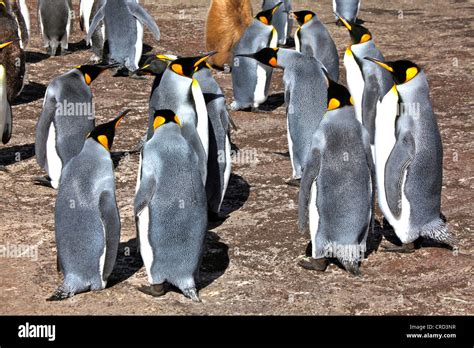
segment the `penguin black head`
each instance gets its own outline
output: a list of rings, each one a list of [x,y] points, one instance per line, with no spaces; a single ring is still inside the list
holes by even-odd
[[[167,109],[163,109],[165,110],[156,110],[154,114],[154,119],[153,126],[155,131],[160,127],[165,124],[168,123],[175,123],[182,127],[181,122],[179,118],[174,111]]]
[[[218,52],[214,51],[203,56],[193,57],[187,57],[179,58],[170,63],[169,68],[174,72],[182,76],[192,78],[193,74],[198,71],[202,63],[206,61],[210,57],[216,54]]]
[[[261,63],[267,65],[271,67],[276,68],[278,67],[278,61],[277,56],[279,48],[270,48],[266,47],[268,48],[264,48],[257,52],[253,54],[246,54],[236,55],[236,57],[246,57],[255,59]]]
[[[255,18],[264,24],[269,25],[271,24],[273,16],[278,9],[278,8],[284,3],[280,2],[273,7],[273,8],[263,11],[259,12],[255,17]]]
[[[403,84],[413,79],[421,70],[419,66],[412,62],[407,60],[402,60],[391,62],[383,62],[379,60],[369,57],[365,57],[365,59],[373,62],[390,72],[394,78],[396,84],[398,85]]]
[[[141,68],[137,70],[137,75],[162,75],[171,62],[178,58],[176,57],[164,55],[152,55],[146,59],[145,63]]]
[[[95,140],[105,148],[109,151],[112,147],[115,134],[115,130],[119,125],[122,120],[131,110],[126,110],[121,113],[118,117],[108,123],[102,124],[96,127],[92,131],[87,137]]]
[[[86,84],[89,85],[102,73],[109,68],[113,67],[118,65],[80,65],[75,67],[77,69],[83,74]]]
[[[349,31],[351,39],[353,44],[359,44],[370,41],[372,39],[372,35],[368,29],[360,25],[353,22],[347,20],[340,16],[336,14],[339,18],[340,20]]]
[[[316,16],[316,15],[314,12],[306,10],[302,10],[304,11],[298,11],[292,12],[293,17],[297,20],[299,25],[301,26],[308,22]]]
[[[347,106],[353,106],[353,99],[350,93],[346,87],[330,79],[329,75],[326,69],[322,69],[325,75],[327,81],[328,87],[328,95],[327,100],[328,104],[327,109],[329,111],[341,108]]]

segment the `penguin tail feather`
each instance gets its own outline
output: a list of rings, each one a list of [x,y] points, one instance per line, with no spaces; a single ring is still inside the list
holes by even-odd
[[[340,261],[348,273],[349,272],[351,275],[356,276],[360,276],[361,274],[359,267],[359,261],[357,260],[340,260]]]
[[[456,237],[449,231],[447,223],[440,218],[439,218],[425,225],[421,230],[420,236],[437,241],[445,244],[451,247],[455,247],[458,242]]]
[[[182,290],[182,291],[185,296],[189,298],[194,302],[202,302],[201,299],[200,299],[197,291],[196,288],[189,288],[187,289]]]
[[[52,296],[48,297],[46,301],[61,301],[71,297],[75,294],[72,292],[63,285],[62,285],[56,289]]]

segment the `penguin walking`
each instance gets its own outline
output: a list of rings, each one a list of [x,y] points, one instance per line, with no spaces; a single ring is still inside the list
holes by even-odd
[[[406,60],[391,62],[385,62],[371,58],[367,58],[375,66],[391,73],[395,82],[391,90],[384,96],[377,110],[375,137],[375,155],[379,205],[385,217],[393,228],[397,236],[403,244],[401,248],[392,248],[387,251],[413,252],[415,248],[414,241],[421,237],[430,239],[455,247],[456,240],[441,217],[441,204],[443,151],[441,138],[429,95],[429,88],[426,76],[421,68],[414,63]]]
[[[223,70],[226,65],[231,63],[232,51],[235,45],[240,39],[247,28],[251,24],[253,19],[252,12],[252,8],[250,0],[212,0],[207,16],[206,25],[206,47],[207,51],[215,51],[219,53],[209,59],[209,63]]]
[[[197,276],[204,245],[204,239],[207,229],[207,207],[205,190],[199,169],[199,159],[191,145],[184,135],[179,117],[172,110],[155,110],[153,124],[154,133],[144,146],[141,153],[135,201],[135,213],[140,250],[151,288],[141,290],[155,296],[160,296],[166,294],[166,284],[171,284],[179,288],[184,295],[196,302],[200,301],[196,288],[195,280]]]
[[[358,120],[366,127],[369,132],[371,143],[372,151],[374,151],[375,119],[377,107],[381,98],[392,88],[393,80],[389,72],[383,69],[379,69],[372,63],[363,58],[368,57],[384,60],[382,53],[375,46],[372,35],[369,30],[362,26],[348,21],[342,17],[340,19],[349,31],[352,42],[352,44],[346,51],[344,57],[344,63],[346,70],[346,77],[349,90],[354,100],[355,109]]]
[[[314,135],[310,152],[304,169],[299,196],[299,229],[301,233],[309,230],[311,237],[312,253],[311,257],[301,258],[298,264],[306,269],[324,271],[329,263],[328,258],[337,258],[350,274],[359,275],[359,262],[364,256],[366,249],[366,240],[373,217],[374,192],[373,165],[368,132],[356,119],[351,97],[347,88],[328,79],[329,83],[327,101],[328,110]]]
[[[82,149],[87,134],[93,130],[95,125],[95,118],[90,84],[109,66],[102,66],[82,65],[54,79],[48,86],[43,103],[43,109],[38,121],[36,129],[35,151],[38,164],[47,172],[51,186],[56,189],[59,184],[62,169],[70,159],[77,155]]]
[[[0,50],[0,61],[5,70],[7,85],[7,98],[10,104],[18,97],[23,89],[26,69],[26,57],[24,49],[22,48],[21,39],[18,34],[18,27],[16,21],[15,16],[5,2],[0,1],[0,42],[6,43],[12,42]]]
[[[293,20],[290,14],[292,10],[292,0],[284,0],[282,4],[273,15],[272,25],[274,26],[277,31],[278,35],[278,41],[279,45],[284,46],[290,38],[292,31],[293,24]],[[271,9],[277,5],[281,1],[275,0],[263,0],[262,9],[263,11]]]
[[[268,96],[272,73],[272,68],[262,64],[253,59],[247,58],[241,55],[252,54],[266,47],[276,48],[278,44],[278,35],[276,29],[271,25],[273,16],[282,3],[280,1],[274,8],[258,13],[239,41],[235,46],[233,52],[234,56],[232,68],[232,78],[234,101],[230,106],[230,110],[240,110],[250,108],[256,110],[259,106],[265,102]]]
[[[306,56],[293,50],[281,48],[264,48],[255,54],[245,55],[258,60],[261,64],[265,64],[273,68],[284,68],[283,80],[285,85],[285,100],[287,111],[288,146],[293,169],[293,179],[287,183],[298,186],[306,159],[310,149],[313,136],[327,110],[327,91],[326,80],[323,71],[323,66],[315,57]]]
[[[7,144],[11,138],[12,130],[12,112],[10,102],[8,98],[7,73],[4,65],[0,61],[0,133],[1,139],[3,144]],[[13,40],[8,42],[0,44],[0,51],[7,47],[13,43]]]
[[[65,54],[67,51],[70,37],[72,32],[74,11],[71,0],[39,0],[38,9],[38,18],[44,43],[44,47],[47,48],[50,55],[55,56],[57,52],[59,45],[61,46],[60,50],[61,54]]]
[[[209,119],[205,99],[199,83],[193,76],[201,64],[215,53],[212,52],[203,56],[193,57],[183,57],[170,62],[168,67],[162,76],[158,87],[154,89],[150,98],[149,107],[149,117],[147,137],[148,140],[152,138],[154,134],[153,122],[156,110],[175,110],[180,116],[183,128],[182,132],[184,136],[189,142],[199,158],[199,165],[204,186],[207,179],[207,166],[209,150]]]
[[[90,290],[97,291],[105,288],[109,277],[114,267],[120,240],[120,232],[121,226],[119,212],[116,202],[114,168],[110,153],[115,135],[115,130],[129,109],[112,121],[98,126],[89,134],[80,153],[68,162],[64,169],[55,205],[55,235],[56,239],[58,271],[62,271],[64,278],[63,282],[48,300],[53,301],[62,300]]]
[[[146,25],[151,31],[156,40],[160,41],[160,30],[152,17],[144,8],[140,6],[136,0],[106,0],[104,5],[98,9],[90,25],[89,31],[87,35],[86,41],[89,45],[92,36],[101,21],[104,22],[108,45],[108,57],[104,57],[112,63],[118,63],[132,73],[139,68],[138,64],[142,55],[143,45],[143,26]]]
[[[311,11],[297,11],[291,13],[297,21],[299,26],[295,33],[295,45],[296,51],[300,52],[318,59],[326,68],[332,81],[339,81],[339,55],[335,44],[328,31],[321,21],[320,21],[315,13]]]
[[[357,17],[359,13],[360,9],[360,0],[333,0],[333,11],[335,14],[337,23],[340,24],[340,17],[344,18],[349,21],[355,23],[357,22]]]

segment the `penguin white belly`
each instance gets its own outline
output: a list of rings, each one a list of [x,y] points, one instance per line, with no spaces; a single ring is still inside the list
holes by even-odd
[[[0,123],[0,138],[2,137],[4,130],[8,127],[7,123],[11,122],[11,111],[9,103],[7,97],[7,90],[6,71],[3,65],[0,64]]]
[[[28,33],[31,33],[30,21],[30,17],[29,10],[26,4],[26,1],[24,0],[20,0],[20,10],[22,14],[25,21],[26,26]]]
[[[271,38],[269,46],[271,48],[277,48],[278,46],[278,34],[277,30],[273,27],[271,35],[272,35]]]
[[[153,251],[149,239],[149,225],[150,215],[149,208],[145,207],[137,216],[138,220],[138,226],[140,246],[140,252],[144,263],[148,278],[149,283],[153,285],[153,280],[151,272],[151,268],[153,261]]]
[[[73,12],[74,14],[73,9],[69,8],[67,24],[66,29],[66,40],[63,38],[62,42],[65,42],[64,47],[66,50],[68,47],[69,40],[70,38],[72,21],[73,20],[72,16]]]
[[[221,206],[227,189],[230,178],[232,165],[231,150],[231,146],[230,141],[228,136],[226,136],[225,149],[226,153],[225,158],[226,156],[226,167],[224,173],[224,184],[221,196],[221,201],[219,207],[219,211]]]
[[[135,67],[138,67],[142,55],[143,45],[143,30],[144,32],[143,25],[139,22],[141,21],[136,20],[137,26],[137,40],[135,46],[135,55],[134,59]]]
[[[104,280],[105,262],[106,254],[107,250],[107,246],[106,237],[107,239],[105,227],[102,222],[103,233],[104,243],[104,247],[101,255],[99,260],[99,264],[100,268],[99,267],[102,289],[104,289],[105,288],[107,284],[107,280]]]
[[[410,204],[405,194],[405,188],[407,175],[408,171],[405,170],[401,186],[401,213],[399,219],[395,220],[396,222],[392,226],[397,236],[403,243],[407,243],[411,241],[410,239]]]
[[[90,18],[92,9],[94,2],[94,0],[81,0],[80,5],[80,14],[81,20],[83,23],[83,27],[86,35],[88,34],[89,30]]]
[[[312,257],[316,259],[316,238],[318,230],[319,224],[319,214],[317,206],[317,185],[315,180],[311,186],[311,190],[308,211],[309,209],[309,226],[311,238],[312,246]]]
[[[38,11],[38,21],[40,25],[41,34],[43,39],[43,47],[48,47],[48,45],[49,37],[48,39],[45,35],[43,21],[41,13],[41,11]]]
[[[287,131],[288,145],[290,157],[291,165],[292,163],[293,174],[293,178],[297,179],[296,178],[296,170],[294,162],[293,149],[293,142],[291,136],[289,125],[289,119],[287,115]]]
[[[257,81],[254,93],[254,107],[258,107],[258,106],[266,101],[265,89],[266,85],[267,77],[267,73],[266,71],[261,64],[262,63],[257,63],[257,69],[256,73]]]
[[[192,85],[192,93],[195,105],[197,116],[197,131],[205,151],[206,157],[206,162],[207,164],[209,149],[209,121],[206,103],[201,89],[199,84],[197,80],[193,78]]]
[[[301,46],[300,39],[299,37],[301,28],[298,28],[295,33],[294,37],[295,41],[295,49],[297,52],[301,52]]]
[[[58,189],[62,168],[62,162],[57,152],[56,145],[56,129],[53,121],[50,126],[47,140],[46,151],[46,170],[48,174],[51,179],[51,184],[53,188]]]
[[[353,55],[351,51],[347,50],[344,57],[344,65],[346,69],[346,73],[348,88],[354,100],[354,106],[356,114],[357,119],[362,125],[362,100],[365,83],[363,77],[362,72]]]

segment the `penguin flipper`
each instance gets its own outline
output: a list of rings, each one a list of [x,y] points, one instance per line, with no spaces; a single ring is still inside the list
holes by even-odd
[[[146,170],[146,163],[142,160],[142,166],[140,176],[141,176],[140,181],[140,186],[137,192],[135,197],[134,208],[136,217],[148,206],[152,199],[155,193],[156,189],[156,181],[154,176],[151,172]]]
[[[11,107],[7,101],[6,117],[4,121],[4,128],[2,136],[2,144],[6,144],[10,141],[12,133],[12,111]]]
[[[377,103],[379,99],[379,92],[378,83],[375,76],[369,76],[364,85],[364,89],[362,99],[362,120],[363,124],[369,132],[370,138],[370,143],[373,144],[375,136],[375,120],[377,109]]]
[[[385,171],[385,188],[387,201],[392,214],[397,217],[399,216],[401,207],[399,203],[401,201],[402,191],[402,183],[405,173],[412,161],[415,153],[415,143],[412,135],[408,130],[398,135],[396,143],[387,161]]]
[[[91,45],[91,40],[92,36],[98,27],[99,23],[104,20],[105,14],[105,7],[107,2],[105,1],[103,5],[98,9],[90,25],[89,30],[86,37],[86,43],[87,45]]]
[[[308,155],[308,158],[304,168],[303,169],[303,174],[301,179],[299,197],[299,230],[302,234],[307,230],[308,222],[308,205],[311,193],[311,188],[313,183],[319,175],[320,165],[320,158],[321,156],[319,148],[313,146],[313,147]]]
[[[156,40],[159,41],[161,36],[159,28],[152,16],[136,2],[131,1],[126,3],[132,15],[144,25],[146,25],[151,31]]]
[[[120,228],[121,230],[120,218],[114,193],[112,191],[106,190],[101,193],[99,199],[99,208],[101,220],[105,230],[105,239],[106,250],[103,274],[103,280],[107,280],[112,272],[116,259],[118,246],[120,241]]]
[[[369,168],[371,180],[371,231],[374,232],[375,222],[375,210],[376,188],[376,180],[375,167],[371,149],[370,138],[369,134],[365,127],[361,125],[363,143],[367,161]]]
[[[54,96],[54,87],[48,87],[44,99],[45,100],[42,112],[38,120],[36,128],[35,151],[37,162],[40,166],[40,167],[44,168],[46,163],[46,152],[47,142],[49,134],[49,130],[50,126],[53,121],[56,111],[56,106],[57,104],[56,99]]]

